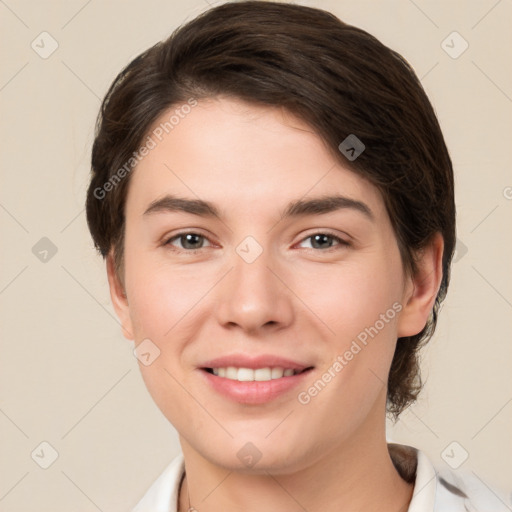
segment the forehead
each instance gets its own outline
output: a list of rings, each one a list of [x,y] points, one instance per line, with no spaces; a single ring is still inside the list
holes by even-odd
[[[281,108],[262,106],[225,98],[198,101],[197,106],[182,111],[180,116],[174,114],[179,105],[174,106],[159,117],[150,130],[146,142],[150,139],[152,148],[138,164],[133,172],[127,200],[130,209],[142,213],[152,201],[168,193],[194,198],[200,198],[224,206],[227,210],[236,208],[254,212],[274,211],[290,201],[306,196],[321,196],[336,193],[371,204],[371,208],[377,215],[385,213],[380,193],[372,184],[335,159],[322,140],[308,124]]]

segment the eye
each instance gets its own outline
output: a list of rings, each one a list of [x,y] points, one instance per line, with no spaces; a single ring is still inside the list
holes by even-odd
[[[205,248],[204,242],[207,241],[209,246],[211,246],[207,237],[196,232],[189,232],[177,233],[162,244],[165,246],[171,246],[172,249],[181,252],[187,252],[192,253]],[[301,244],[311,239],[311,249],[321,250],[321,252],[328,252],[337,248],[350,246],[350,243],[335,235],[327,232],[319,232],[308,236],[299,243]],[[178,247],[174,244],[177,242],[181,245]]]
[[[348,242],[337,236],[326,232],[319,232],[308,236],[300,243],[303,243],[308,240],[311,240],[311,249],[322,249],[326,252],[333,247],[333,241],[338,243],[338,245],[343,247],[350,246]],[[333,248],[336,249],[336,247]]]
[[[177,250],[187,252],[192,252],[203,248],[203,244],[201,242],[208,240],[205,236],[195,232],[183,232],[179,233],[166,241],[163,245],[167,246],[171,246]],[[181,243],[181,247],[175,247],[173,243],[174,241],[178,241]]]

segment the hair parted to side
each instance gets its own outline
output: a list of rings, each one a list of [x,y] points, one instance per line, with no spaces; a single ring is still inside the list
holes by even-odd
[[[262,1],[241,1],[212,8],[174,31],[169,38],[156,44],[134,59],[115,79],[104,98],[98,118],[92,153],[92,172],[86,203],[88,225],[96,247],[104,258],[113,251],[118,271],[122,272],[125,215],[124,210],[131,173],[120,171],[138,150],[157,118],[170,109],[194,100],[226,96],[258,104],[285,108],[308,123],[342,164],[373,183],[381,192],[396,235],[405,271],[413,274],[416,270],[414,255],[428,244],[434,234],[440,232],[444,239],[443,278],[430,319],[419,334],[398,340],[388,379],[387,410],[395,420],[405,408],[416,400],[422,386],[419,369],[418,352],[434,333],[440,306],[446,295],[455,240],[454,180],[451,160],[434,111],[416,75],[405,59],[363,30],[346,24],[329,12],[299,5]],[[349,162],[337,147],[350,134],[355,134],[367,147],[355,161]]]

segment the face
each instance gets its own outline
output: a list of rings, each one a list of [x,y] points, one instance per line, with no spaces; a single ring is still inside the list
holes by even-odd
[[[412,335],[423,327],[429,309],[414,308],[414,284],[404,274],[396,239],[379,190],[336,160],[309,126],[282,110],[219,98],[201,101],[144,157],[133,172],[127,198],[124,262],[125,298],[110,266],[109,273],[113,301],[126,333],[144,349],[139,366],[152,398],[190,448],[214,464],[233,469],[244,467],[244,455],[261,456],[257,469],[272,468],[273,472],[295,470],[354,440],[358,432],[383,429],[387,378],[398,336]],[[169,120],[167,112],[154,125]]]

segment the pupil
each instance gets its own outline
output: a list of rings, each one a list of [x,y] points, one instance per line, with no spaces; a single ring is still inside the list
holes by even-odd
[[[318,240],[320,243],[325,242],[331,237],[329,235],[319,234],[318,235],[314,235],[314,238],[315,244]],[[330,244],[327,245],[330,246]]]
[[[185,235],[185,242],[184,247],[187,247],[187,243],[189,246],[190,244],[193,246],[195,241],[196,245],[198,240],[197,240],[200,236],[201,235],[193,234],[189,234]],[[193,249],[198,248],[196,247],[190,247]]]

